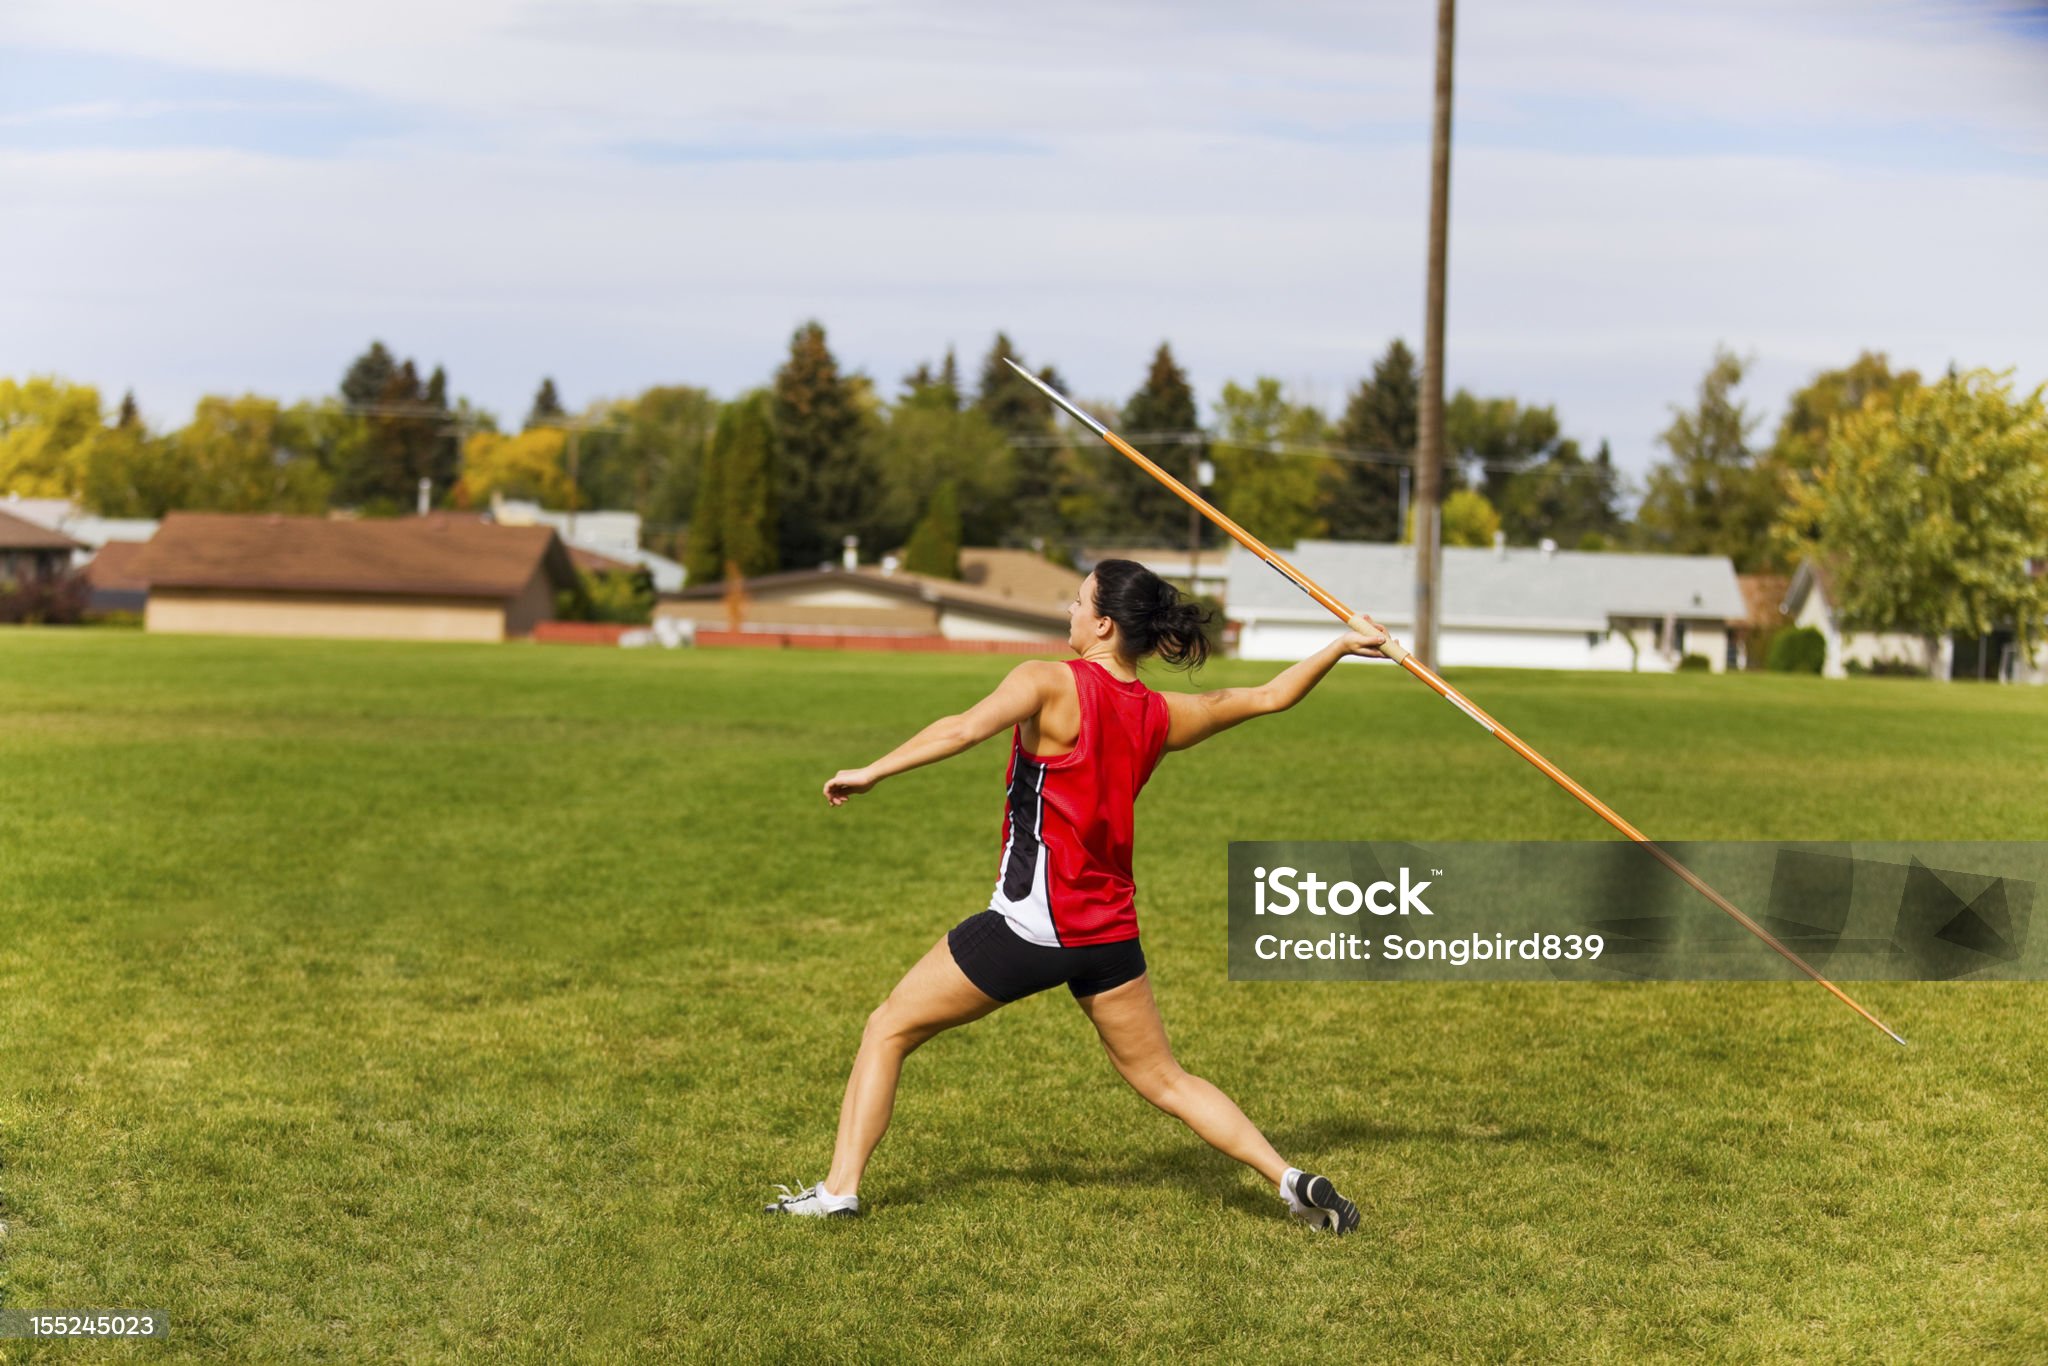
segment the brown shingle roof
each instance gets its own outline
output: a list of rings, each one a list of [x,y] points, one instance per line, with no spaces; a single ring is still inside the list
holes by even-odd
[[[1025,604],[1063,611],[1085,577],[1079,572],[1054,563],[1029,549],[965,547],[958,554],[963,584]]]
[[[137,570],[148,543],[127,541],[107,541],[84,568],[84,576],[91,589],[103,592],[145,592],[149,583]]]
[[[1065,635],[1068,617],[1064,609],[1020,601],[949,580],[901,570],[888,573],[867,567],[851,570],[829,566],[824,568],[777,572],[745,580],[744,589],[750,595],[765,595],[776,589],[814,584],[835,583],[867,589],[881,595],[959,607],[1046,629],[1049,635]],[[673,600],[720,599],[726,590],[721,582],[690,586],[666,598]]]
[[[337,521],[309,516],[169,513],[135,569],[154,588],[198,588],[496,598],[516,597],[543,566],[557,585],[572,585],[575,573],[552,528],[511,527],[454,518]]]
[[[62,549],[71,550],[85,548],[82,543],[58,531],[0,509],[0,550]]]

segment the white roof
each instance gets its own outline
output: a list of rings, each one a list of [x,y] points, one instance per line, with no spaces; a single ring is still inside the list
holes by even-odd
[[[1440,623],[1446,627],[1602,630],[1616,617],[1743,620],[1747,613],[1732,563],[1727,557],[1445,547],[1439,591]],[[1413,617],[1414,547],[1394,544],[1305,540],[1280,555],[1339,599],[1383,623],[1410,625]],[[1233,547],[1229,564],[1226,613],[1233,619],[1322,620],[1329,614],[1276,571],[1245,550]]]
[[[545,525],[553,528],[570,544],[620,558],[638,549],[641,521],[637,513],[626,510],[603,510],[571,511],[546,509],[531,501],[507,499],[494,496],[490,510],[494,520],[503,525]]]
[[[612,546],[593,544],[583,544],[579,538],[577,546],[630,561],[648,570],[657,592],[665,593],[678,592],[686,585],[686,571],[681,564],[656,553],[636,548],[625,550]]]
[[[63,533],[96,549],[109,541],[145,542],[153,537],[160,524],[155,519],[107,518],[87,513],[67,499],[23,498],[10,493],[0,507],[18,516]]]

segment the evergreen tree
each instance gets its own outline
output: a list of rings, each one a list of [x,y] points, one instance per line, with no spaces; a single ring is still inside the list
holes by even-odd
[[[906,548],[905,568],[913,572],[953,579],[960,578],[959,562],[962,528],[954,486],[950,481],[939,486],[924,516],[912,533]]]
[[[999,330],[983,363],[975,406],[1002,432],[1012,437],[1037,437],[1053,434],[1054,406],[1005,362],[1011,360],[1025,364],[1007,336]]]
[[[729,462],[735,404],[721,410],[701,463],[692,505],[687,539],[682,560],[690,586],[720,581],[724,572],[724,524],[726,513],[726,467]]]
[[[1336,434],[1339,446],[1377,457],[1397,456],[1412,462],[1418,441],[1420,378],[1414,356],[1401,339],[1395,339],[1375,365],[1371,378],[1362,381],[1350,400]],[[1332,539],[1393,542],[1400,531],[1400,465],[1377,460],[1340,462],[1327,492],[1323,514]]]
[[[1783,567],[1770,543],[1770,530],[1784,504],[1773,469],[1758,465],[1747,443],[1759,420],[1733,397],[1747,367],[1739,357],[1721,349],[1701,382],[1695,407],[1675,410],[1673,423],[1659,438],[1673,458],[1651,470],[1648,489],[1637,517],[1638,530],[1655,548],[1678,554],[1728,555],[1742,573]]]
[[[544,377],[534,399],[524,426],[529,429],[538,426],[560,424],[567,415],[558,395],[555,384],[551,377]]]
[[[945,369],[935,372],[928,363],[921,363],[917,369],[904,377],[905,392],[900,406],[949,412],[961,411],[961,399],[953,380],[947,378]]]
[[[1120,422],[1129,440],[1192,488],[1196,466],[1206,453],[1199,441],[1166,445],[1157,440],[1160,434],[1185,434],[1197,431],[1199,422],[1192,388],[1164,341],[1153,357],[1144,382],[1125,405]],[[1189,507],[1155,478],[1113,450],[1103,449],[1096,454],[1102,478],[1126,534],[1141,543],[1186,546],[1190,537]]]
[[[1078,457],[1059,442],[1054,405],[1005,362],[1006,358],[1024,362],[1005,333],[998,332],[982,365],[974,409],[1011,441],[1015,482],[1010,518],[1004,540],[1019,544],[1055,538],[1063,531],[1062,499],[1071,491],[1067,464]],[[1056,371],[1047,365],[1038,377],[1057,388],[1061,386]]]
[[[439,425],[432,442],[424,475],[431,479],[435,492],[445,495],[459,476],[461,464],[461,434],[449,408],[447,375],[444,366],[436,365],[427,383],[422,399],[422,407]]]
[[[424,383],[414,359],[399,360],[378,341],[350,366],[340,385],[345,410],[315,423],[291,422],[302,437],[314,438],[314,452],[331,475],[335,499],[373,514],[393,515],[411,511],[416,504],[418,481],[427,477],[438,494],[447,495],[461,474],[460,434],[449,412],[447,372],[439,365]]]
[[[843,537],[870,531],[877,494],[859,396],[865,385],[842,376],[829,348],[823,326],[813,320],[798,328],[791,340],[789,356],[775,376],[773,406],[780,461],[776,494],[781,509],[777,552],[784,567],[802,567],[837,560]]]
[[[141,420],[132,389],[124,392],[115,426],[123,430],[137,429],[141,428]]]
[[[374,404],[390,382],[398,367],[397,362],[381,341],[373,341],[368,350],[350,364],[341,382],[340,391],[345,402],[353,407],[364,407]]]
[[[1460,388],[1445,405],[1446,487],[1465,482],[1447,466],[1470,464],[1489,502],[1497,507],[1505,503],[1510,485],[1535,463],[1548,458],[1570,445],[1574,460],[1578,454],[1576,446],[1562,437],[1562,428],[1553,406],[1525,406],[1512,397],[1480,398]]]
[[[1618,506],[1621,485],[1605,439],[1590,462],[1580,455],[1576,442],[1565,440],[1539,464],[1516,475],[1507,485],[1500,511],[1503,530],[1514,544],[1532,544],[1546,537],[1564,546],[1595,547],[1609,545],[1620,537],[1625,527]]]
[[[692,583],[716,582],[730,562],[747,576],[770,572],[777,567],[776,467],[779,457],[772,399],[759,391],[727,406],[720,412],[699,480],[685,562]]]

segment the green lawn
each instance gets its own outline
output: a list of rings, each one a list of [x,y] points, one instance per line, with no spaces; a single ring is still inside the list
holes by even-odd
[[[817,787],[993,684],[1007,659],[257,642],[17,629],[0,635],[0,1306],[164,1308],[175,1324],[169,1347],[0,1344],[0,1360],[857,1358],[1576,1359],[2038,1360],[2048,1355],[2048,988],[1869,983],[1857,994],[1914,1042],[1899,1050],[1813,985],[1239,985],[1225,981],[1224,848],[1231,838],[1602,838],[1606,827],[1437,698],[1390,668],[1346,668],[1299,708],[1168,760],[1140,803],[1138,873],[1148,958],[1182,1061],[1232,1092],[1290,1158],[1333,1175],[1364,1209],[1362,1236],[1334,1241],[1295,1227],[1259,1183],[1122,1089],[1063,991],[1007,1009],[912,1058],[896,1122],[865,1182],[868,1219],[822,1225],[757,1215],[770,1183],[818,1179],[861,1018],[922,949],[986,898],[995,873],[1004,753],[1000,741],[831,811]],[[1654,836],[1676,838],[2048,839],[2048,692],[1907,681],[1459,673],[1471,695]],[[1260,678],[1271,666],[1217,664],[1209,687]]]

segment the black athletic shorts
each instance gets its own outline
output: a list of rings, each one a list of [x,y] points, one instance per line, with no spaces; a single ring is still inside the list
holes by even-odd
[[[1092,996],[1136,979],[1147,970],[1138,938],[1111,943],[1072,947],[1053,947],[1033,943],[1016,933],[1001,914],[991,909],[969,917],[951,930],[946,938],[953,958],[970,981],[990,998],[1007,1003],[1064,983],[1077,999]]]

